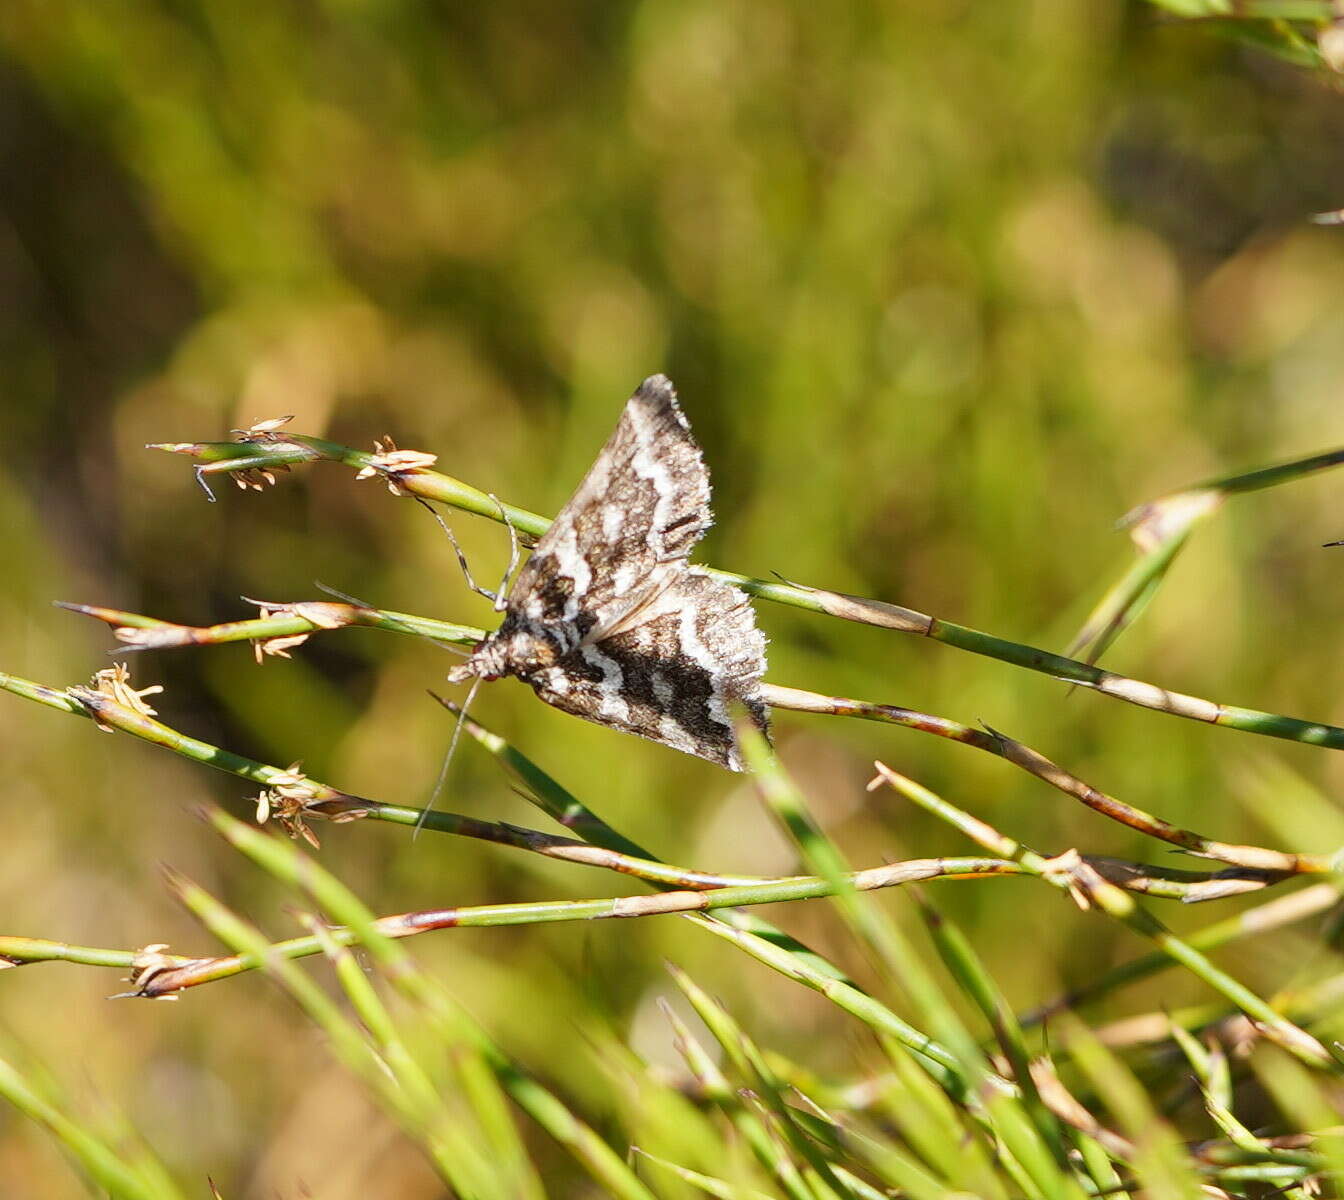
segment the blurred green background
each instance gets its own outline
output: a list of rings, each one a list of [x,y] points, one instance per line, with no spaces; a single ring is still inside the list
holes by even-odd
[[[563,502],[645,374],[670,373],[712,468],[718,520],[701,560],[884,599],[1057,650],[1130,554],[1113,521],[1136,503],[1208,476],[1344,443],[1344,233],[1305,220],[1344,203],[1344,103],[1322,78],[1135,3],[1028,0],[1009,4],[649,0],[605,4],[7,0],[0,12],[0,526],[5,532],[0,669],[63,686],[107,665],[108,634],[48,606],[53,598],[109,604],[195,624],[249,615],[239,597],[312,598],[317,579],[377,605],[490,625],[424,511],[329,464],[293,472],[276,489],[206,502],[184,460],[141,449],[294,412],[293,429],[369,449],[377,435],[440,455],[440,469],[542,513]],[[268,983],[257,975],[197,990],[178,1005],[109,1003],[113,973],[52,965],[0,976],[0,1028],[90,1105],[122,1109],[184,1180],[213,1176],[228,1196],[437,1196],[442,1187]],[[1009,731],[1109,792],[1217,837],[1328,852],[1344,839],[1310,798],[1344,783],[1340,756],[1168,719],[934,644],[762,604],[773,682],[904,705]],[[0,931],[121,948],[166,941],[183,954],[215,949],[163,892],[157,864],[169,861],[282,937],[296,929],[272,884],[217,842],[192,813],[208,797],[245,812],[243,784],[12,698],[0,700],[5,789]],[[757,1034],[826,1074],[853,1072],[859,1037],[830,1007],[672,917],[647,921],[440,932],[413,945],[505,1046],[604,1126],[626,1097],[597,1066],[612,1037],[676,1069],[656,1000],[670,991],[661,961],[683,963]],[[1329,474],[1233,503],[1194,539],[1157,602],[1106,660],[1113,669],[1215,699],[1339,723],[1341,557],[1319,544],[1344,535],[1343,481]],[[388,802],[423,804],[438,773],[450,725],[425,695],[455,660],[434,648],[370,631],[343,631],[257,669],[246,645],[136,657],[137,683],[165,682],[161,718],[200,737]],[[858,864],[971,850],[944,828],[863,787],[878,756],[1037,846],[1174,861],[994,759],[897,729],[782,713],[776,743],[828,828]],[[625,832],[672,861],[712,870],[784,874],[796,864],[745,780],[546,709],[520,684],[484,688],[475,711]],[[361,824],[323,828],[322,856],[379,911],[636,891],[620,878],[479,844]],[[1142,948],[1030,881],[987,881],[936,888],[1020,1006]],[[47,1200],[78,1186],[42,1132],[0,1112],[0,1172],[6,1197]],[[462,747],[439,805],[492,819],[539,821],[480,751]],[[823,905],[792,905],[765,914],[867,978]],[[1313,964],[1288,934],[1233,967],[1262,989],[1291,981]],[[480,578],[495,576],[508,550],[498,525],[449,514]],[[1117,999],[1109,1015],[1206,998],[1187,980],[1165,980]],[[1212,915],[1162,908],[1177,929]]]

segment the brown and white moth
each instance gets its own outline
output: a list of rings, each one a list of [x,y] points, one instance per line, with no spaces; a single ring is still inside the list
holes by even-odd
[[[744,593],[687,564],[688,555],[712,523],[708,473],[669,379],[657,374],[645,380],[628,401],[615,430],[575,492],[538,543],[503,603],[504,620],[448,677],[451,683],[515,676],[527,682],[543,701],[568,713],[705,758],[733,770],[745,769],[730,707],[740,702],[763,731],[769,727],[759,685],[765,666],[765,640]]]

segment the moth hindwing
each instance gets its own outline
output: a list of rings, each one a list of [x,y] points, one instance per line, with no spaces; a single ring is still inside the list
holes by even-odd
[[[655,374],[631,396],[610,439],[520,571],[509,594],[503,621],[448,678],[455,682],[513,675],[527,682],[544,701],[564,711],[741,770],[743,764],[730,708],[742,703],[763,732],[769,727],[759,685],[765,666],[765,641],[746,595],[687,563],[688,555],[712,523],[708,473],[669,379]]]

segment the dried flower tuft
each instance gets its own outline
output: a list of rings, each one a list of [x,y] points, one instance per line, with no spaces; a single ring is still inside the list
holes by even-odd
[[[298,634],[284,637],[277,637],[253,641],[253,648],[256,661],[260,666],[266,656],[282,657],[286,659],[290,658],[289,650],[302,644],[307,641],[310,635],[306,634]]]
[[[167,943],[150,944],[139,951],[132,960],[131,974],[127,978],[136,994],[144,995],[148,987],[156,977],[181,965],[181,961],[174,956],[164,953],[169,948]],[[155,996],[154,999],[169,1000],[177,1000],[180,996],[174,992]]]
[[[244,597],[245,602],[258,606],[262,620],[284,612],[308,621],[319,629],[339,629],[354,623],[350,605],[322,601],[276,602],[263,601]]]
[[[1043,876],[1053,882],[1064,881],[1069,895],[1081,910],[1087,911],[1092,907],[1091,884],[1101,879],[1092,867],[1086,863],[1076,849],[1070,849],[1043,862]]]
[[[289,472],[290,468],[288,464],[280,463],[266,468],[242,468],[232,471],[231,477],[236,485],[242,490],[249,490],[262,491],[268,486],[274,486],[276,482],[275,471]]]
[[[422,471],[437,463],[437,455],[411,450],[398,449],[391,435],[375,441],[375,451],[366,464],[356,475],[356,480],[380,476],[386,481],[389,491],[398,496],[404,495],[405,491],[400,485],[400,481],[407,475]]]
[[[280,440],[277,435],[284,425],[295,418],[293,413],[285,416],[263,420],[255,423],[245,429],[234,429],[230,431],[237,441],[244,443],[260,443]]]
[[[143,697],[164,692],[162,685],[153,685],[140,689],[131,688],[131,673],[125,663],[117,663],[110,667],[96,672],[89,682],[93,690],[142,715],[155,716],[157,711],[146,703]]]
[[[299,764],[295,763],[285,771],[276,773],[269,781],[270,786],[262,791],[256,798],[257,807],[256,818],[258,824],[264,824],[273,817],[293,839],[302,838],[315,849],[320,847],[320,841],[305,822],[308,806],[320,798],[318,791],[298,768]]]
[[[234,429],[230,431],[237,442],[249,445],[273,445],[285,442],[280,431],[284,425],[293,419],[293,414],[285,416],[259,421],[245,429]],[[275,471],[289,471],[289,464],[277,463],[262,467],[240,467],[230,472],[232,480],[240,489],[262,491],[267,486],[273,486],[276,482]]]

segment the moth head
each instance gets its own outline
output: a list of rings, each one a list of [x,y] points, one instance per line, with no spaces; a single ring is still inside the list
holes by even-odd
[[[466,661],[450,669],[446,677],[450,683],[462,683],[474,677],[487,682],[496,680],[510,673],[510,663],[514,660],[513,637],[501,638],[493,636],[477,644]]]
[[[506,673],[506,656],[500,644],[490,638],[476,644],[470,656],[462,663],[450,669],[447,674],[448,683],[459,684],[474,678],[489,682],[496,680]]]
[[[474,677],[478,677],[478,672],[472,658],[457,666],[450,668],[446,675],[447,681],[451,684],[458,684],[466,682]]]

